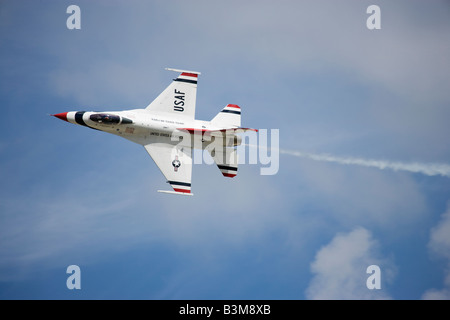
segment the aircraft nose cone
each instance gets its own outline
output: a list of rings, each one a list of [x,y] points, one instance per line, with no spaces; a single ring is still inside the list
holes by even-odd
[[[51,115],[65,121],[69,121],[67,119],[67,113],[69,112],[65,112],[63,113],[55,114]]]

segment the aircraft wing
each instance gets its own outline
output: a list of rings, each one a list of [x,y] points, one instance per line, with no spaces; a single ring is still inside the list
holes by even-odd
[[[146,150],[155,162],[167,180],[167,181],[172,187],[174,191],[170,191],[158,190],[158,192],[173,193],[177,194],[192,195],[191,190],[192,162],[192,150],[190,147],[180,146],[174,144],[154,142],[156,143],[151,143],[144,146]]]
[[[172,117],[178,117],[192,119],[196,118],[195,117],[197,82],[198,76],[200,72],[175,69],[166,68],[166,70],[180,72],[180,74],[177,78],[173,79],[172,83],[151,103],[146,108],[146,110],[156,113],[166,114]]]

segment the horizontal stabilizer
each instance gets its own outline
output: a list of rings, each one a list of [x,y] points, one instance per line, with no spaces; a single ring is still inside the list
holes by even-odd
[[[179,192],[175,191],[163,190],[157,190],[157,192],[163,193],[174,194],[178,195],[193,196],[193,193]]]
[[[235,177],[237,175],[238,167],[238,158],[237,149],[225,148],[221,150],[214,149],[213,152],[209,151],[216,164],[219,169],[223,175],[223,176],[231,178]]]

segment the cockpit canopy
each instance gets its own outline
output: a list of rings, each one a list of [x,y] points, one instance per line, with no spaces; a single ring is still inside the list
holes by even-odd
[[[109,124],[119,124],[120,122],[120,117],[116,115],[107,114],[101,113],[97,113],[99,114],[94,114],[90,115],[90,120],[100,123]]]
[[[98,123],[107,124],[120,124],[118,123],[125,124],[130,124],[134,122],[130,119],[126,118],[115,115],[103,113],[98,113],[90,115],[90,120],[91,120]]]

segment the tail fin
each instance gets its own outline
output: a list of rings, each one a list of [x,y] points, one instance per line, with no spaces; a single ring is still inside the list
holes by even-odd
[[[233,104],[229,104],[223,108],[211,121],[211,124],[222,128],[236,128],[241,126],[241,110],[239,106]]]

